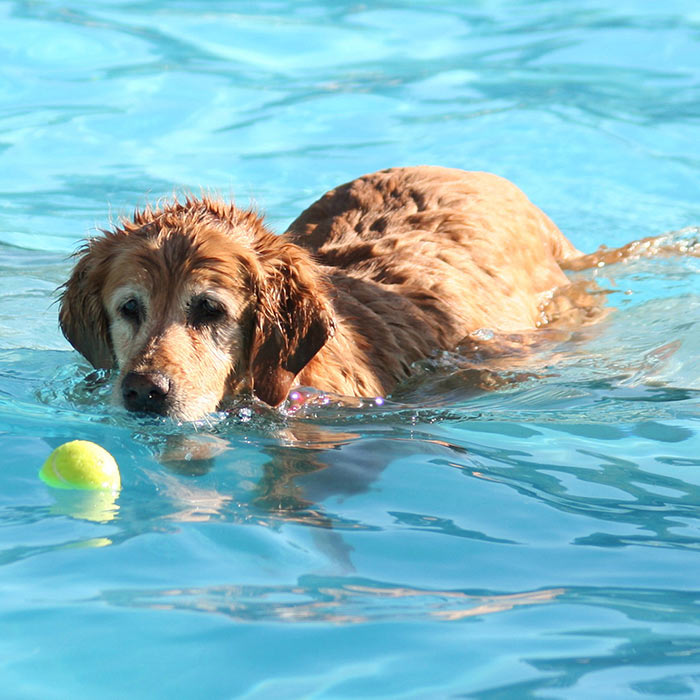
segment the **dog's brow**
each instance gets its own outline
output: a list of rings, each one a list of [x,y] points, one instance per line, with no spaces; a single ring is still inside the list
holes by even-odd
[[[137,252],[132,261],[135,266],[144,270],[150,277],[155,278],[165,273],[164,266],[162,265],[160,260],[149,252]]]

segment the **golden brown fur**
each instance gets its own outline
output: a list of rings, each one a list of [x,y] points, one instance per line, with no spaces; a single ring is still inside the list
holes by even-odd
[[[486,328],[505,333],[533,329],[547,322],[544,309],[553,290],[568,283],[560,265],[581,255],[554,225],[515,185],[495,175],[434,167],[417,167],[383,171],[362,177],[327,193],[300,216],[281,237],[268,232],[256,214],[210,198],[191,199],[136,213],[133,219],[87,243],[61,297],[60,322],[67,339],[95,366],[120,370],[115,394],[129,409],[160,412],[179,419],[193,419],[217,408],[229,397],[247,391],[275,406],[298,384],[349,396],[385,395],[411,374],[411,365],[437,349],[450,349],[474,329]]]

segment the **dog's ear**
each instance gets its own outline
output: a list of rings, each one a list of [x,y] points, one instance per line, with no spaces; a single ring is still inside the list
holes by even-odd
[[[257,316],[251,353],[251,369],[254,393],[261,400],[276,407],[286,398],[295,378],[333,335],[335,330],[334,314],[326,293],[325,284],[310,257],[295,245],[276,242],[274,254],[262,257],[262,274],[257,283]]]
[[[101,291],[107,272],[106,265],[110,253],[104,249],[107,241],[103,239],[93,239],[78,254],[78,261],[68,281],[64,284],[60,299],[59,320],[62,332],[74,348],[79,352],[96,368],[108,369],[114,367],[114,357],[111,345],[107,315],[103,306]]]

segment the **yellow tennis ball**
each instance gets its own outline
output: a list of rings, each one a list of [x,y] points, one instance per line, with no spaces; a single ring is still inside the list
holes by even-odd
[[[119,470],[116,462],[110,453],[100,446],[89,441],[75,440],[61,445],[53,451],[43,465],[39,473],[40,478],[50,486],[63,489],[83,489],[87,490],[108,489],[114,491],[120,490],[121,483]]]

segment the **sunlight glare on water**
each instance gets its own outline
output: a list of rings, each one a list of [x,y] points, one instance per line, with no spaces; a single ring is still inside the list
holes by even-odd
[[[277,411],[246,402],[191,424],[130,415],[111,401],[114,376],[91,368],[59,334],[55,301],[81,240],[149,201],[202,188],[265,211],[268,225],[279,233],[326,189],[378,168],[425,163],[498,173],[515,181],[584,252],[667,233],[669,242],[694,244],[700,235],[700,106],[700,11],[690,0],[659,3],[502,0],[368,3],[274,0],[253,3],[12,0],[0,6],[4,71],[0,72],[0,545],[1,695],[12,698],[527,697],[668,697],[700,694],[699,575],[700,448],[698,444],[700,311],[699,258],[690,254],[643,258],[571,274],[572,282],[596,282],[610,311],[601,321],[566,335],[544,328],[530,352],[483,366],[457,352],[439,353],[415,366],[415,377],[391,396],[352,401],[309,390]],[[77,437],[102,444],[120,463],[123,488],[115,503],[51,491],[36,474],[52,448]],[[470,391],[471,379],[485,372],[495,391]],[[493,329],[484,329],[468,341],[488,347]]]

